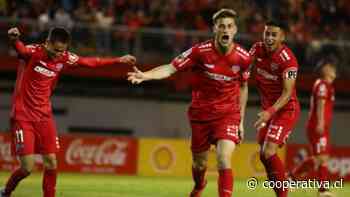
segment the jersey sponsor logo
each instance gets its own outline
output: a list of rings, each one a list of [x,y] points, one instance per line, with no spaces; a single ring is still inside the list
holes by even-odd
[[[205,72],[209,78],[219,81],[229,81],[233,80],[233,77],[230,77],[223,75],[215,73],[212,73],[207,71]]]
[[[40,66],[36,66],[34,69],[34,71],[35,71],[48,77],[52,77],[56,76],[56,73]]]
[[[231,70],[235,73],[239,72],[240,70],[240,66],[237,65],[233,65],[231,68]]]
[[[212,69],[216,66],[213,64],[204,64],[204,66],[208,68]]]
[[[263,69],[259,68],[257,68],[257,73],[261,75],[265,78],[271,80],[277,81],[278,80],[278,76],[270,74],[270,73]]]
[[[294,67],[290,68],[285,71],[284,72],[284,78],[290,80],[295,80],[297,77],[297,68],[292,68]]]
[[[68,55],[68,59],[67,63],[72,65],[76,63],[77,62],[79,58],[76,54],[72,53],[69,53]]]

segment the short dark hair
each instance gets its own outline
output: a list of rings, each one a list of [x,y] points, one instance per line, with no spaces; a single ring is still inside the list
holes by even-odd
[[[284,31],[288,31],[289,28],[288,27],[287,23],[282,20],[272,19],[270,19],[266,24],[266,26],[271,26],[278,27]]]
[[[238,17],[238,14],[233,9],[223,8],[221,9],[215,13],[214,14],[212,18],[213,23],[215,24],[218,19],[228,17],[234,18],[234,19]]]
[[[51,42],[56,42],[69,43],[71,39],[71,35],[70,35],[69,31],[64,28],[60,27],[55,27],[51,29],[50,29],[47,40]]]
[[[336,68],[336,60],[332,58],[324,58],[322,59],[318,62],[314,68],[314,72],[320,74],[323,67],[327,65],[332,66],[330,67]]]

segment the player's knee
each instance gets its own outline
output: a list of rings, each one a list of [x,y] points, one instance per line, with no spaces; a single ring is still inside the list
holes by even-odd
[[[27,176],[29,176],[33,170],[33,167],[29,166],[21,166],[21,168],[26,175]]]
[[[269,158],[277,153],[277,150],[273,147],[271,147],[267,146],[263,151],[263,153],[264,159],[268,159]]]
[[[328,156],[322,155],[317,157],[317,162],[318,166],[325,165],[327,164],[328,160]]]
[[[45,168],[50,169],[56,169],[57,167],[57,160],[54,158],[49,158],[44,160],[44,164]]]
[[[206,168],[207,166],[207,161],[205,159],[199,158],[201,159],[194,159],[193,162],[193,166],[195,169],[202,170]]]
[[[224,169],[231,168],[231,156],[228,154],[222,154],[218,153],[217,156],[217,163],[218,169]]]

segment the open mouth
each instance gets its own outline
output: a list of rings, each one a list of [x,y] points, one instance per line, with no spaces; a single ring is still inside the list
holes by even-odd
[[[221,39],[223,40],[221,41],[228,42],[229,40],[229,36],[227,35],[223,35]]]

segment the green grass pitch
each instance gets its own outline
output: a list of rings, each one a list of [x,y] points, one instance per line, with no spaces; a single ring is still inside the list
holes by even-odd
[[[65,173],[60,173],[58,178],[57,189],[57,197],[187,197],[192,186],[192,182],[190,178],[156,177],[125,176],[109,175],[77,174]],[[35,173],[20,183],[20,184],[11,197],[41,197],[41,173]],[[235,186],[233,196],[252,197],[273,197],[275,196],[272,190],[265,189],[261,186],[254,190],[249,190],[246,185],[246,180],[240,179],[235,181]],[[203,197],[217,197],[217,186],[215,178],[211,178],[203,194]],[[289,193],[289,197],[316,197],[316,190],[312,189],[299,189]],[[337,197],[350,197],[350,184],[346,183],[342,189],[333,189],[333,190]],[[7,172],[0,172],[0,185],[4,185],[7,179],[10,174]]]

